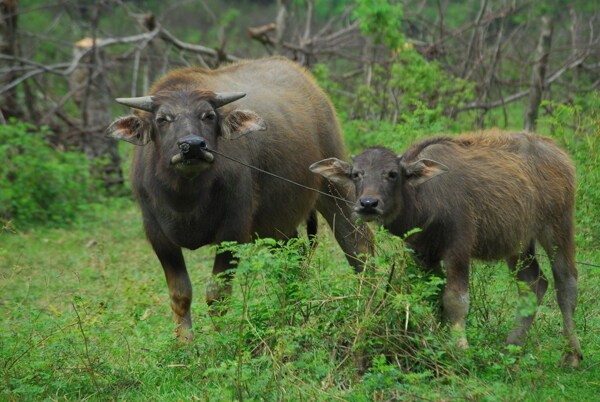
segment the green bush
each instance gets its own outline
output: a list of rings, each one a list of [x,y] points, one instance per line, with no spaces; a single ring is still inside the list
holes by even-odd
[[[100,190],[90,173],[92,164],[82,153],[56,150],[51,147],[48,140],[53,134],[45,127],[38,128],[26,123],[12,122],[9,124],[0,126],[0,157],[3,162],[0,166],[0,220],[5,223],[10,222],[18,228],[25,228],[40,224],[54,226],[62,226],[72,222],[85,211],[91,202],[98,200]]]
[[[596,185],[600,179],[600,171],[598,167],[600,163],[600,94],[592,92],[576,98],[569,104],[558,104],[554,102],[546,102],[542,105],[546,107],[548,114],[542,116],[539,122],[540,133],[545,134],[549,131],[552,137],[554,137],[573,159],[577,167],[576,171],[577,179],[577,197],[576,220],[578,245],[588,248],[600,248],[600,222],[597,218],[597,213],[600,202],[600,188]]]

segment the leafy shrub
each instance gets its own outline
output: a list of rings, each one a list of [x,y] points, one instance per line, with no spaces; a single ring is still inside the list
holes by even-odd
[[[215,360],[203,359],[199,367],[210,383],[224,376],[236,379],[220,391],[241,399],[247,394],[260,399],[288,389],[288,399],[296,392],[312,394],[311,388],[325,382],[344,384],[350,379],[366,381],[365,385],[347,396],[353,399],[376,392],[390,396],[402,389],[402,383],[420,375],[431,376],[432,367],[439,373],[445,372],[454,355],[448,352],[446,342],[439,330],[437,296],[443,283],[441,279],[424,274],[408,257],[407,251],[398,240],[384,231],[377,236],[381,249],[372,262],[375,268],[359,275],[340,275],[322,268],[329,263],[313,256],[303,241],[276,242],[270,239],[264,239],[252,244],[225,244],[220,247],[233,253],[239,258],[235,281],[236,287],[228,304],[228,313],[221,317],[212,317],[211,321],[219,330],[219,339],[207,336],[197,339],[197,346]],[[390,390],[383,389],[391,384]]]
[[[596,185],[600,179],[600,171],[598,167],[600,163],[600,94],[592,92],[575,99],[569,104],[557,104],[553,102],[545,102],[543,105],[549,113],[541,117],[539,126],[544,130],[547,126],[552,134],[573,159],[577,167],[577,192],[576,225],[578,229],[577,240],[580,246],[600,248],[600,223],[597,218],[600,201],[600,188]]]
[[[99,189],[90,173],[91,162],[81,153],[53,149],[49,144],[48,139],[52,134],[46,127],[37,128],[28,123],[11,122],[11,124],[0,125],[0,159],[4,162],[0,166],[0,221],[10,221],[20,229],[40,224],[59,226],[72,222],[85,210],[89,203],[98,199]]]

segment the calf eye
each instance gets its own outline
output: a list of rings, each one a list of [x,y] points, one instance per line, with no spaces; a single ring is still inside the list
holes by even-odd
[[[398,177],[398,173],[395,171],[389,171],[387,175],[390,180],[394,180]]]
[[[359,172],[352,172],[351,176],[353,180],[359,180],[361,177],[361,173]]]

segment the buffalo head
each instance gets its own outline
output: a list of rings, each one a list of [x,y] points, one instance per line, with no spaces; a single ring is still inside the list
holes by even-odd
[[[234,109],[224,110],[222,107],[245,96],[245,93],[216,93],[209,91],[179,89],[159,92],[150,96],[134,98],[116,98],[117,102],[137,110],[135,114],[117,119],[107,128],[107,136],[142,146],[152,143],[163,162],[170,168],[178,170],[189,176],[195,175],[209,167],[215,156],[209,151],[217,147],[217,138],[234,139],[251,132],[266,129],[265,121],[251,110]]]
[[[421,159],[415,162],[403,161],[402,155],[398,155],[389,149],[382,147],[372,147],[353,157],[353,164],[334,158],[328,158],[313,164],[308,168],[313,172],[319,174],[336,184],[344,187],[354,193],[356,202],[354,206],[355,217],[367,221],[379,221],[386,223],[392,220],[402,209],[403,192],[406,186],[417,186],[438,175],[449,171],[446,166],[438,162],[427,159]]]

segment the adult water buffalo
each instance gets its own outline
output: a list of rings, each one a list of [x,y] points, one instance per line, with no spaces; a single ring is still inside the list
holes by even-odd
[[[366,221],[379,220],[392,234],[400,236],[415,228],[422,230],[406,238],[414,252],[417,262],[434,272],[441,274],[441,261],[445,269],[447,281],[442,297],[444,313],[452,329],[458,332],[458,346],[466,348],[465,320],[469,305],[468,290],[469,263],[471,258],[487,260],[505,259],[520,281],[526,282],[540,304],[548,285],[537,261],[535,251],[537,241],[545,249],[551,261],[558,301],[563,316],[564,334],[568,340],[568,349],[562,361],[577,368],[582,356],[573,318],[577,295],[577,273],[574,257],[574,169],[569,157],[548,138],[529,133],[509,133],[489,131],[481,134],[468,134],[456,137],[439,137],[420,141],[401,155],[382,147],[371,148],[356,156],[352,164],[333,158],[326,159],[311,165],[311,170],[340,184],[352,188],[356,193],[355,215]],[[515,327],[508,336],[507,344],[521,345],[535,315],[522,315],[518,311]]]
[[[195,249],[208,244],[218,244],[224,241],[249,242],[257,237],[283,239],[296,235],[297,226],[311,217],[316,209],[326,218],[349,262],[359,272],[362,268],[361,254],[370,252],[370,230],[366,227],[358,228],[348,219],[352,208],[346,204],[251,169],[221,156],[222,154],[312,188],[330,192],[330,184],[306,169],[311,163],[326,157],[345,158],[345,151],[336,114],[329,100],[305,69],[283,58],[270,58],[252,61],[243,61],[212,70],[191,67],[172,71],[155,83],[148,96],[137,98],[120,98],[118,102],[136,109],[133,115],[116,119],[107,130],[109,136],[138,145],[134,154],[131,176],[134,192],[141,209],[145,232],[165,272],[179,338],[192,339],[190,307],[192,300],[192,289],[181,248]],[[207,300],[209,304],[231,293],[230,274],[225,274],[226,284],[218,286],[213,283],[207,288]],[[215,255],[213,274],[221,274],[235,267],[235,259],[229,251]]]

